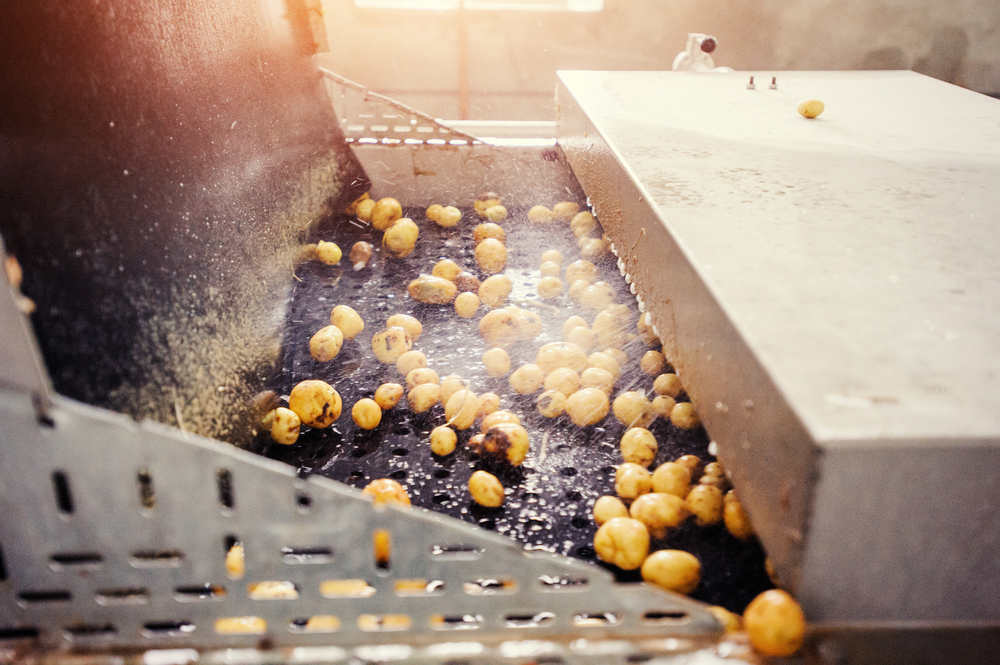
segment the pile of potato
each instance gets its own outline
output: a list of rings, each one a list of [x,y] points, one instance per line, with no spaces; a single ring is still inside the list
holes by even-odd
[[[581,258],[568,262],[558,250],[543,251],[536,288],[543,302],[550,302],[566,293],[578,306],[562,325],[563,341],[539,345],[533,362],[513,368],[508,351],[515,345],[531,344],[544,330],[539,313],[509,301],[513,281],[504,274],[509,259],[506,245],[508,210],[493,192],[479,196],[472,206],[482,221],[473,229],[474,256],[481,275],[472,274],[450,259],[443,259],[407,284],[408,297],[422,303],[453,306],[456,316],[467,319],[479,317],[478,330],[488,349],[480,358],[488,377],[505,377],[512,394],[534,396],[535,407],[545,418],[567,420],[567,426],[587,428],[613,417],[627,428],[620,441],[621,459],[614,478],[616,496],[601,496],[592,509],[598,527],[593,546],[599,559],[626,570],[640,569],[643,580],[684,595],[693,592],[701,580],[701,563],[689,552],[666,549],[650,552],[651,538],[660,539],[690,519],[702,527],[722,523],[734,537],[745,541],[755,537],[749,518],[720,464],[688,455],[650,469],[659,448],[649,424],[659,417],[684,430],[699,427],[700,420],[662,349],[648,316],[635,317],[631,308],[617,301],[614,287],[598,278],[598,267],[591,261],[608,253],[610,245],[594,215],[572,202],[533,206],[526,214],[530,225],[567,225],[576,238]],[[416,414],[443,407],[443,421],[432,430],[427,443],[435,456],[454,454],[459,432],[480,425],[480,431],[466,442],[469,449],[498,468],[520,466],[534,443],[515,412],[501,408],[502,397],[492,392],[478,394],[459,376],[439,377],[422,352],[413,348],[422,331],[422,322],[407,314],[394,314],[370,338],[376,361],[395,366],[401,380],[375,387],[371,398],[361,398],[351,408],[351,417],[360,429],[377,429],[384,411],[398,407],[405,394],[407,407]],[[306,380],[293,387],[286,407],[277,407],[266,416],[264,423],[276,443],[295,444],[301,427],[326,428],[340,417],[343,405],[335,388],[320,380]],[[383,233],[382,246],[387,260],[409,256],[419,239],[419,225],[404,215],[399,202],[389,197],[374,201],[365,195],[346,210]],[[357,312],[342,303],[331,310],[330,324],[315,332],[307,343],[313,359],[329,363],[367,327]],[[468,481],[469,498],[488,509],[500,507],[509,491],[494,474],[480,469]],[[636,339],[650,347],[638,362],[641,373],[654,378],[652,394],[617,386],[630,359],[624,348]],[[748,607],[745,624],[752,632],[774,615],[796,625],[787,594]],[[364,490],[375,499],[410,504],[404,488],[394,481],[381,478]],[[436,204],[426,209],[427,221],[453,228],[463,220],[460,209]],[[795,629],[781,632],[780,645],[753,642],[764,653],[776,655],[795,652],[802,637]],[[343,255],[336,243],[320,241],[313,250],[316,260],[336,265]],[[373,246],[360,241],[353,246],[349,257],[356,271],[371,261]],[[739,629],[740,619],[717,607],[717,617],[729,628]]]

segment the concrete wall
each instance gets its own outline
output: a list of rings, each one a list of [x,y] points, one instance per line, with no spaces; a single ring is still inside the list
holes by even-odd
[[[450,118],[526,120],[552,119],[556,69],[668,69],[690,30],[711,33],[719,39],[716,62],[740,70],[825,69],[914,69],[985,93],[1000,93],[1000,3],[995,0],[638,0],[605,0],[605,10],[595,13],[444,11],[357,9],[353,0],[323,0],[332,63],[336,72],[438,117]]]

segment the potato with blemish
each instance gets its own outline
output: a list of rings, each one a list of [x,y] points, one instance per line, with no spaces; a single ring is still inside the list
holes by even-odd
[[[481,448],[482,453],[498,459],[504,459],[514,466],[519,466],[523,463],[530,446],[530,440],[527,432],[520,424],[508,423],[502,423],[490,427],[486,432]]]
[[[508,310],[501,309],[491,311],[482,317],[479,324],[479,331],[484,340],[491,346],[506,348],[513,346],[520,338],[520,321],[518,316]]]
[[[331,385],[319,380],[307,380],[299,383],[292,389],[289,398],[289,407],[300,419],[302,423],[315,428],[325,428],[329,426],[339,418],[342,408],[342,402],[339,394]]]
[[[383,411],[391,409],[396,406],[404,394],[404,390],[402,385],[394,383],[386,383],[379,386],[376,390],[374,395],[374,399],[376,403]]]
[[[673,425],[683,429],[696,429],[700,424],[700,419],[693,406],[690,402],[681,402],[676,404],[671,411],[670,419]]]
[[[616,418],[620,422],[628,427],[647,427],[656,416],[651,411],[651,404],[645,397],[643,393],[635,391],[627,391],[619,394],[615,399],[612,406],[612,410]]]
[[[456,263],[449,259],[443,259],[436,263],[432,270],[432,276],[439,277],[453,282],[462,271],[462,268]]]
[[[311,337],[309,342],[310,354],[316,361],[323,362],[327,362],[335,358],[339,353],[342,347],[344,338],[341,330],[337,326],[331,325],[322,328]]]
[[[419,234],[419,228],[411,218],[399,218],[384,232],[382,246],[390,255],[396,258],[404,258],[414,251]]]
[[[717,461],[706,464],[703,471],[703,475],[713,476],[721,478],[726,476],[724,467]]]
[[[390,504],[406,506],[411,505],[410,498],[401,484],[394,480],[389,478],[382,478],[371,481],[362,491],[362,495],[372,498],[374,504]]]
[[[717,524],[723,519],[723,493],[717,488],[712,486],[699,484],[692,487],[686,498],[687,503],[691,512],[700,526],[709,526]]]
[[[371,210],[371,222],[372,226],[381,231],[385,231],[396,221],[402,218],[402,208],[398,200],[390,197],[380,199]]]
[[[673,398],[663,395],[657,395],[652,401],[650,409],[657,417],[661,417],[665,419],[669,419],[676,402]]]
[[[594,550],[601,560],[616,566],[624,570],[633,570],[640,567],[648,554],[649,546],[649,533],[645,526],[639,521],[626,517],[617,517],[609,520],[600,527],[595,535],[594,542]]]
[[[337,265],[342,258],[343,253],[340,247],[335,243],[320,240],[317,244],[316,251],[316,256],[318,260],[327,265]]]
[[[577,372],[581,372],[589,366],[588,356],[576,345],[566,342],[554,342],[543,345],[536,354],[535,363],[547,374],[561,367],[567,367]]]
[[[695,455],[687,454],[678,458],[675,462],[687,468],[692,479],[702,475],[703,461]]]
[[[557,417],[565,412],[566,406],[566,396],[561,392],[554,390],[546,390],[536,399],[536,406],[538,410],[544,417],[551,418]]]
[[[633,500],[642,495],[648,493],[652,490],[651,475],[646,467],[628,462],[618,466],[615,475],[615,488],[618,495],[625,500]]]
[[[478,295],[481,301],[491,308],[499,308],[505,303],[513,287],[511,279],[505,275],[493,275],[482,282],[478,290]]]
[[[407,397],[409,408],[414,413],[423,413],[425,412],[440,402],[441,392],[441,386],[431,383],[418,384],[408,392]]]
[[[457,430],[464,430],[469,428],[473,425],[477,415],[479,405],[478,396],[470,390],[464,389],[458,391],[451,395],[445,404],[445,416],[449,425]]]
[[[397,371],[405,376],[415,369],[423,368],[427,368],[427,358],[422,352],[414,350],[409,350],[400,355],[396,362],[396,367]]]
[[[679,527],[687,518],[689,514],[687,505],[683,499],[672,494],[652,493],[646,493],[635,498],[629,509],[629,513],[632,518],[640,521],[645,525],[652,536],[656,538],[664,538],[669,530]]]
[[[804,613],[794,599],[787,593],[781,590],[773,589],[764,592],[756,597],[747,607],[743,616],[744,624],[752,646],[757,652],[765,656],[786,657],[795,654],[803,643],[806,627]]]
[[[359,271],[367,266],[372,257],[374,249],[373,244],[363,241],[359,241],[354,243],[349,254],[349,259],[355,272]]]
[[[496,378],[503,376],[509,372],[511,367],[510,357],[504,349],[500,348],[492,348],[483,353],[482,358],[483,363],[489,376]]]
[[[353,340],[364,328],[364,323],[357,311],[350,307],[345,305],[337,305],[331,312],[330,320],[331,324],[339,328],[345,340]]]
[[[375,429],[381,421],[382,415],[381,409],[373,399],[365,398],[355,403],[352,409],[352,418],[356,425],[362,429],[367,430]]]
[[[721,491],[725,491],[728,487],[728,482],[726,478],[722,477],[708,475],[704,475],[698,480],[698,484],[703,485],[709,485],[717,488]]]
[[[652,482],[653,492],[671,494],[685,499],[690,490],[691,476],[688,468],[675,462],[666,462],[655,469],[652,475]]]
[[[644,580],[661,588],[681,594],[690,594],[696,589],[701,579],[701,566],[697,558],[687,552],[679,550],[660,550],[649,555],[642,565],[641,573]]]
[[[473,274],[467,271],[462,271],[453,280],[459,292],[469,292],[478,294],[481,286],[480,280]]]
[[[565,275],[568,282],[572,283],[578,280],[584,280],[589,284],[594,281],[597,273],[597,269],[596,265],[589,261],[581,259],[570,263],[566,268]]]
[[[408,293],[411,298],[420,302],[431,304],[443,304],[452,303],[458,292],[457,286],[449,280],[429,275],[421,275],[408,284]]]
[[[592,367],[583,371],[580,376],[581,384],[581,388],[595,388],[604,392],[606,396],[610,397],[614,389],[615,381],[614,376],[609,372],[602,369]]]
[[[477,244],[474,254],[478,265],[481,271],[488,275],[491,275],[503,272],[506,267],[507,261],[507,250],[503,243],[493,238],[487,238]]]
[[[524,364],[512,373],[509,379],[509,384],[512,389],[519,394],[524,395],[530,394],[539,390],[543,386],[545,375],[541,368],[533,364]]]
[[[628,509],[621,500],[616,497],[606,495],[599,498],[595,503],[593,510],[593,515],[595,523],[599,526],[616,517],[629,517],[629,513]]]
[[[524,309],[517,308],[512,310],[515,314],[518,321],[518,335],[520,340],[525,341],[530,341],[542,333],[543,327],[541,319],[537,313]]]
[[[568,222],[580,211],[580,205],[574,202],[563,201],[554,205],[552,209],[554,215],[557,220]]]
[[[397,327],[389,327],[373,336],[372,343],[373,353],[379,362],[385,364],[395,364],[401,355],[412,349],[412,338],[405,329]]]
[[[480,307],[480,299],[475,293],[467,292],[462,292],[455,298],[455,310],[457,315],[463,318],[472,318],[477,314]]]
[[[441,425],[433,429],[430,436],[430,445],[432,453],[439,456],[445,456],[451,454],[455,450],[457,442],[457,435],[451,428],[445,425]]]
[[[477,225],[474,229],[473,234],[474,245],[478,246],[482,242],[488,239],[493,239],[502,243],[506,243],[506,231],[498,224],[490,222]]]
[[[413,369],[407,373],[406,378],[407,389],[411,390],[418,385],[425,384],[439,384],[439,376],[434,370],[424,367],[419,367]]]
[[[493,475],[483,470],[478,470],[471,475],[468,486],[470,494],[473,500],[480,505],[489,508],[496,508],[502,505],[504,498],[504,490],[502,485],[498,479]]]
[[[537,288],[538,294],[545,299],[550,300],[559,296],[563,291],[564,286],[562,280],[554,276],[545,276],[540,279]]]
[[[298,415],[289,408],[279,407],[274,410],[271,422],[270,433],[273,440],[278,443],[284,445],[289,445],[293,444],[297,441],[300,431],[301,421]]]
[[[624,433],[620,441],[620,449],[625,462],[648,466],[654,461],[658,449],[658,445],[654,435],[647,429],[639,427],[632,427]]]
[[[552,210],[543,205],[535,205],[527,212],[527,217],[530,222],[534,224],[545,224],[554,221],[555,216]]]
[[[583,427],[597,424],[607,416],[609,409],[609,402],[607,394],[597,388],[582,388],[567,398],[566,411],[573,423],[579,427]]]

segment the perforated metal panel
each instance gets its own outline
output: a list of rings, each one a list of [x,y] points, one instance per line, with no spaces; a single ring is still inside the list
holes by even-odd
[[[477,640],[608,638],[708,635],[718,630],[714,619],[695,601],[642,586],[617,586],[603,569],[565,558],[524,552],[515,542],[420,509],[376,508],[355,490],[324,479],[297,479],[290,467],[155,423],[137,424],[123,417],[57,397],[44,423],[27,395],[7,392],[0,397],[0,500],[5,516],[0,531],[5,580],[0,586],[0,628],[7,636],[36,631],[43,647],[248,647],[261,645],[286,646],[329,644],[428,643],[474,634]],[[255,600],[250,586],[267,581],[287,582],[294,599]],[[226,573],[225,554],[235,539],[245,545],[245,575],[235,580]],[[333,598],[324,583],[333,580],[364,580],[362,597]],[[379,568],[373,553],[374,532],[385,529],[392,539],[390,565]],[[256,617],[243,635],[219,634],[219,620],[228,617]],[[335,631],[307,632],[302,625],[314,616],[335,617],[324,622]]]

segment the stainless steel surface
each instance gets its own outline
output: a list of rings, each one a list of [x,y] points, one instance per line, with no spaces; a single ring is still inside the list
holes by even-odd
[[[1000,322],[995,304],[1000,301],[1000,235],[995,230],[1000,170],[1000,103],[912,73],[777,73],[778,89],[746,90],[747,73],[711,75],[651,72],[562,72],[559,140],[656,325],[784,581],[796,590],[811,620],[1000,620],[1000,570],[986,561],[1000,538],[1000,423]],[[794,109],[802,97],[821,97],[828,110],[817,120],[805,120]]]

